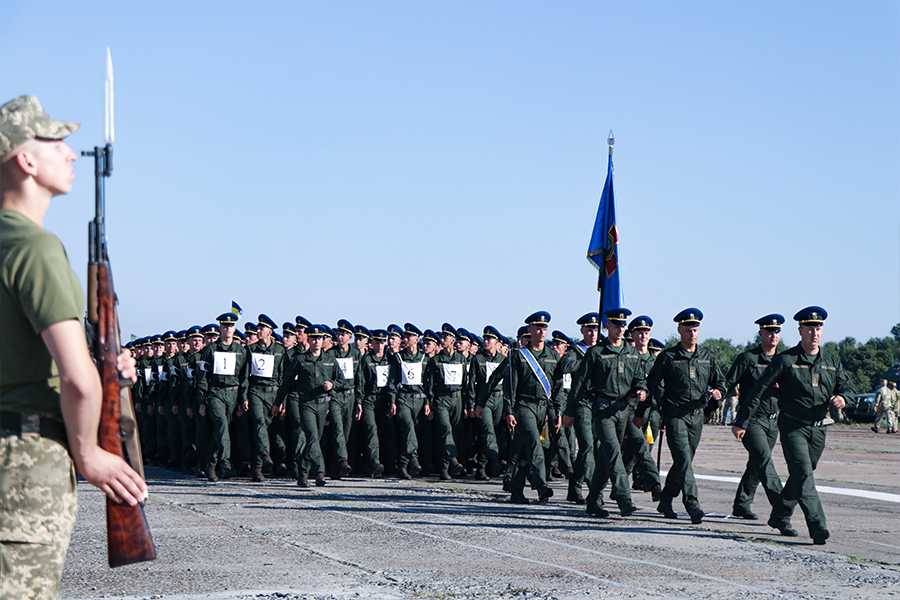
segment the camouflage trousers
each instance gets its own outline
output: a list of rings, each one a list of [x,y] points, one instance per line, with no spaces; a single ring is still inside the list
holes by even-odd
[[[74,466],[66,448],[59,442],[32,433],[0,437],[0,599],[9,600],[41,598],[56,599],[65,558],[77,514],[76,478]]]

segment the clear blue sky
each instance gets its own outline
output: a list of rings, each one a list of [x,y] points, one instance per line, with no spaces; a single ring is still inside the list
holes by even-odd
[[[144,335],[210,322],[236,299],[251,320],[264,311],[280,323],[298,314],[333,325],[341,317],[373,328],[408,321],[433,329],[445,321],[479,331],[488,322],[510,333],[534,310],[549,310],[553,327],[576,334],[575,319],[597,307],[596,272],[584,258],[606,173],[607,132],[614,130],[620,259],[626,307],[655,319],[654,336],[663,339],[674,332],[673,315],[691,305],[705,312],[702,337],[753,338],[756,318],[774,311],[789,317],[812,303],[829,310],[824,339],[884,337],[900,319],[900,4],[892,2],[25,2],[2,1],[0,99],[36,93],[51,116],[83,123],[69,142],[78,151],[103,142],[103,80],[105,48],[112,48],[116,88],[115,172],[108,182],[108,230],[124,334]],[[76,163],[76,191],[55,201],[44,225],[61,237],[83,281],[87,226],[93,210],[92,159]],[[796,344],[796,328],[788,326],[783,339]]]

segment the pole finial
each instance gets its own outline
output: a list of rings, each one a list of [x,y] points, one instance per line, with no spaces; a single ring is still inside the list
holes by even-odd
[[[611,156],[613,152],[613,148],[615,141],[614,135],[612,130],[610,130],[609,133],[607,141],[608,143],[609,149],[609,153]]]

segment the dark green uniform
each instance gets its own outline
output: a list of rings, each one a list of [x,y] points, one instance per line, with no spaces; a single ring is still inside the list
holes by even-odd
[[[443,469],[448,469],[457,463],[458,452],[457,443],[460,437],[459,425],[462,417],[462,391],[466,383],[468,359],[460,352],[455,351],[449,355],[441,351],[428,361],[424,374],[424,384],[426,396],[432,411],[435,413],[435,432],[441,452],[440,461]]]
[[[305,478],[311,473],[317,475],[325,472],[325,463],[321,448],[321,441],[329,408],[330,392],[325,389],[324,385],[327,381],[333,383],[342,376],[333,355],[329,352],[322,351],[317,357],[309,350],[296,353],[285,370],[283,384],[278,392],[277,403],[282,404],[287,399],[287,409],[292,428],[300,428],[303,433],[303,441],[299,455],[295,458],[298,468],[298,477]],[[298,433],[292,439],[301,439]],[[291,397],[291,392],[296,392],[295,396]]]
[[[573,473],[569,480],[567,500],[581,503],[581,497],[584,483],[592,480],[595,468],[593,425],[592,420],[592,410],[590,398],[586,393],[590,387],[583,387],[580,397],[576,398],[571,395],[571,380],[587,350],[586,347],[576,345],[568,350],[561,359],[554,388],[554,399],[566,416],[574,419],[573,428],[578,447]]]
[[[235,338],[228,346],[218,339],[201,350],[201,368],[198,374],[198,394],[204,404],[211,421],[211,447],[208,460],[207,469],[214,469],[220,461],[230,466],[231,442],[229,427],[236,408],[246,397],[247,380],[242,377],[248,356],[244,347],[239,344]]]
[[[329,350],[340,369],[341,377],[334,381],[334,387],[331,394],[330,413],[330,438],[335,459],[339,469],[341,464],[349,460],[350,452],[349,446],[352,439],[353,412],[358,401],[356,397],[356,382],[360,365],[361,354],[357,348],[351,344],[346,352],[341,350],[339,346],[335,346]]]
[[[488,382],[494,372],[502,372],[506,368],[505,357],[499,353],[492,355],[482,348],[472,359],[466,390],[466,408],[482,407],[484,411],[482,418],[479,422],[480,432],[480,443],[477,456],[478,467],[482,469],[491,464],[490,475],[495,476],[499,474],[501,456],[506,456],[506,436],[498,433],[503,415],[503,394],[502,389],[487,390]]]
[[[755,415],[759,404],[773,385],[778,384],[780,414],[778,420],[781,444],[790,475],[781,495],[789,515],[780,522],[787,523],[791,513],[798,502],[803,510],[810,535],[816,538],[816,534],[826,530],[826,519],[815,486],[813,473],[824,449],[826,430],[823,420],[828,416],[831,396],[840,395],[847,401],[853,398],[855,393],[850,380],[837,357],[821,349],[815,356],[807,355],[800,344],[777,355],[747,395],[741,399],[741,411],[748,415]]]
[[[658,435],[659,425],[659,417],[654,400],[648,393],[648,398],[642,403],[632,406],[632,417],[626,425],[625,437],[623,443],[623,461],[626,471],[633,474],[633,484],[632,489],[640,489],[644,491],[658,490],[660,479],[657,465],[652,456],[652,446],[647,443],[646,436],[646,430],[650,427],[656,441]],[[649,352],[640,355],[643,371],[648,374],[655,360],[653,354]],[[633,421],[636,416],[644,420],[644,427],[637,427]]]
[[[671,500],[683,492],[683,505],[692,516],[701,511],[698,500],[698,491],[691,464],[700,440],[708,398],[707,389],[712,388],[724,393],[724,379],[713,355],[707,350],[698,346],[695,352],[687,352],[680,343],[663,351],[656,359],[647,380],[648,389],[659,398],[661,382],[665,384],[665,394],[662,409],[667,443],[673,458],[673,464],[667,476],[661,496],[661,506],[671,506]]]
[[[406,349],[390,357],[389,389],[391,402],[396,404],[396,412],[398,440],[398,466],[405,469],[413,462],[418,463],[419,444],[416,427],[426,401],[424,385],[424,371],[429,357],[423,352],[412,353]]]
[[[632,420],[632,405],[635,392],[647,390],[642,363],[636,349],[622,340],[617,348],[606,338],[588,350],[573,378],[571,393],[573,397],[579,397],[583,389],[588,388],[592,402],[592,418],[594,434],[595,461],[603,463],[606,476],[602,482],[597,475],[600,469],[595,470],[595,475],[591,483],[587,503],[590,507],[602,504],[601,493],[607,476],[612,483],[610,497],[622,506],[631,501],[629,479],[622,460],[621,446],[627,424]]]
[[[544,387],[522,353],[527,351],[534,357],[546,376],[549,385],[553,378],[559,363],[559,355],[546,344],[541,351],[534,351],[529,347],[518,349],[511,352],[510,357],[511,367],[509,387],[504,386],[504,414],[513,414],[516,420],[515,433],[517,467],[509,486],[513,498],[521,498],[526,478],[530,483],[533,490],[547,486],[543,444],[541,439],[548,417],[554,423],[558,413],[558,407],[551,403],[551,390]]]
[[[391,406],[391,396],[388,386],[390,367],[390,359],[386,352],[380,358],[373,352],[369,352],[362,359],[357,382],[358,390],[357,397],[361,398],[362,417],[365,427],[366,456],[368,463],[369,474],[374,474],[377,465],[385,465],[392,470],[397,460],[395,439],[394,420],[388,417],[388,412]]]
[[[733,425],[747,430],[741,441],[750,456],[735,495],[733,506],[733,513],[739,516],[749,512],[757,487],[761,482],[772,509],[772,514],[781,517],[786,514],[781,496],[783,488],[770,454],[778,438],[777,424],[779,389],[772,387],[762,397],[751,415],[747,410],[749,403],[741,398],[736,416],[733,420]],[[727,385],[726,397],[731,396],[738,387],[742,396],[748,394],[771,362],[773,357],[767,356],[760,345],[753,349],[738,355],[726,377]]]
[[[197,384],[201,367],[202,349],[196,353],[189,355],[184,381],[185,391],[187,395],[187,401],[192,410],[195,429],[195,443],[197,451],[197,465],[200,471],[206,468],[210,460],[210,442],[211,418],[209,412],[204,415],[200,413],[199,407],[204,399],[200,396]]]
[[[274,417],[272,413],[279,387],[281,386],[284,368],[284,348],[272,340],[267,348],[260,340],[246,348],[249,356],[245,365],[244,376],[248,382],[247,396],[252,423],[254,445],[252,463],[252,467],[263,466],[266,459],[271,460],[271,441],[269,433]]]

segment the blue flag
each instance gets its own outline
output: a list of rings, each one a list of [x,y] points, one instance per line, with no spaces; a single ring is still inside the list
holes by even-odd
[[[623,301],[619,267],[618,244],[618,236],[615,213],[615,199],[613,185],[613,165],[612,154],[610,151],[607,177],[603,190],[586,258],[599,270],[598,290],[600,294],[600,314],[604,315],[607,310],[622,307]],[[606,319],[603,315],[602,320],[605,325]]]
[[[238,303],[234,301],[232,301],[232,307],[231,312],[239,317],[242,315],[242,309]]]

